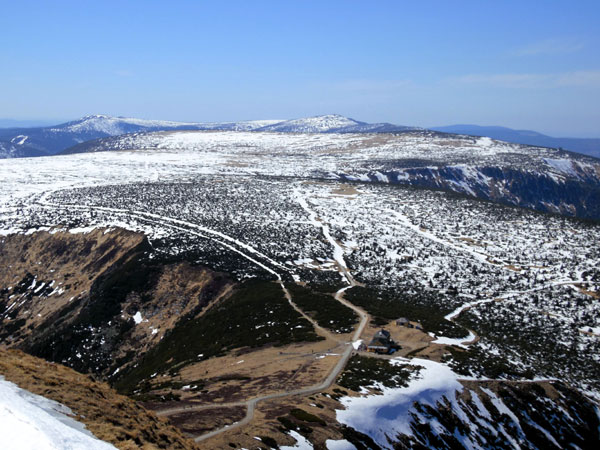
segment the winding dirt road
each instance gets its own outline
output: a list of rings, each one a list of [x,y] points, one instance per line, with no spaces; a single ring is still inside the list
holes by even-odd
[[[169,217],[141,211],[133,211],[115,208],[81,205],[64,205],[52,204],[42,199],[35,202],[40,206],[54,209],[58,209],[66,207],[83,210],[96,210],[125,216],[195,235],[202,238],[209,239],[235,252],[272,274],[276,276],[286,298],[292,307],[312,324],[318,333],[337,342],[345,347],[337,363],[322,382],[316,385],[264,395],[240,402],[192,406],[167,409],[155,412],[160,416],[167,416],[187,412],[208,410],[217,408],[246,406],[246,414],[244,418],[237,422],[198,436],[194,438],[195,442],[200,442],[232,429],[244,426],[252,421],[258,403],[270,400],[301,395],[309,395],[326,390],[332,385],[347,363],[354,349],[352,343],[360,337],[369,319],[369,315],[363,310],[344,299],[345,291],[357,285],[349,270],[343,258],[344,250],[340,244],[331,236],[328,225],[313,212],[309,210],[308,204],[302,199],[302,205],[311,217],[313,224],[320,227],[325,238],[333,247],[333,254],[336,268],[348,285],[337,291],[334,298],[341,303],[355,312],[361,320],[355,330],[351,341],[343,341],[327,330],[322,327],[293,302],[292,295],[286,287],[280,274],[271,267],[286,268],[264,254],[248,245],[222,233],[196,224]]]

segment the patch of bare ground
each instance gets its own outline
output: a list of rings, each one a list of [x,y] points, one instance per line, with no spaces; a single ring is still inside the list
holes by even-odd
[[[459,237],[458,239],[468,244],[468,245],[480,247],[484,247],[485,246],[481,243],[469,237]]]
[[[286,445],[292,446],[296,442],[290,435],[290,430],[294,430],[308,439],[317,450],[326,449],[325,442],[329,439],[339,440],[344,438],[341,425],[336,419],[336,409],[343,409],[342,405],[336,400],[342,391],[337,385],[321,393],[308,396],[298,396],[282,399],[263,402],[255,412],[254,419],[247,425],[216,436],[198,444],[203,448],[209,449],[222,448],[269,448],[269,446],[256,439],[256,436],[265,439],[269,443],[272,438],[279,446]],[[349,394],[358,394],[343,391]]]
[[[476,140],[474,139],[471,141],[466,140],[462,139],[453,140],[445,139],[437,139],[433,141],[437,145],[451,147],[455,147],[459,148],[464,147],[475,147],[476,143]]]
[[[84,424],[98,438],[111,443],[121,449],[196,449],[197,445],[183,436],[176,428],[127,397],[118,394],[106,384],[95,381],[89,377],[59,364],[50,363],[17,350],[0,350],[0,373],[6,379],[31,392],[61,403],[72,409],[76,419]]]
[[[582,286],[578,284],[575,285],[575,286],[577,290],[581,293],[585,295],[587,295],[597,299],[600,299],[600,292],[596,291],[593,291],[589,290]]]
[[[343,196],[352,196],[357,195],[360,193],[356,188],[354,185],[346,184],[340,184],[335,187],[335,188],[331,190],[332,195]]]
[[[365,344],[369,343],[375,333],[383,328],[390,332],[392,339],[402,347],[392,355],[382,355],[379,357],[389,358],[400,357],[417,357],[429,359],[439,362],[444,354],[446,354],[445,345],[433,344],[434,338],[422,330],[396,325],[395,321],[391,321],[383,326],[374,326],[370,323],[364,330],[360,338],[362,339]]]
[[[243,419],[246,414],[246,408],[242,406],[231,407],[213,408],[205,410],[184,412],[177,414],[169,415],[169,421],[180,430],[188,436],[197,436],[213,430],[221,428],[225,426],[230,425]]]
[[[239,402],[255,397],[278,392],[296,389],[301,386],[309,386],[317,384],[327,377],[337,362],[341,352],[337,342],[328,339],[323,341],[290,345],[282,347],[268,347],[256,350],[241,349],[222,357],[212,358],[185,367],[175,376],[161,376],[153,379],[153,383],[158,389],[149,393],[154,394],[166,394],[170,392],[179,397],[181,401],[155,402],[145,402],[146,407],[159,411],[188,406],[211,405]],[[198,389],[172,389],[172,386],[200,385]],[[161,385],[167,387],[162,390]]]

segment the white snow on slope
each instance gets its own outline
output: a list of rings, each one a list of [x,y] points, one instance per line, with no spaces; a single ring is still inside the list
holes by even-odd
[[[94,437],[82,424],[71,417],[72,413],[70,409],[61,404],[21,389],[14,384],[6,381],[0,376],[0,448],[18,450],[42,450],[46,449],[75,450],[83,449],[90,450],[106,450],[115,449],[115,447]]]
[[[359,124],[358,122],[340,115],[333,114],[290,120],[286,121],[266,127],[265,130],[272,131],[283,131],[308,132],[312,133],[317,132],[323,132],[350,126],[354,126]]]
[[[114,117],[106,115],[90,115],[82,118],[82,119],[67,123],[66,126],[58,126],[50,129],[51,132],[70,132],[74,133],[89,132],[101,132],[113,136],[123,134],[129,132],[127,128],[133,126],[150,129],[162,129],[183,128],[188,127],[193,128],[214,129],[244,130],[248,131],[275,124],[280,123],[282,120],[262,120],[231,122],[212,122],[208,123],[194,122],[182,122],[119,117]]]
[[[346,409],[336,411],[336,416],[338,421],[372,437],[379,444],[387,448],[387,440],[386,435],[394,436],[400,433],[412,435],[410,424],[411,419],[410,414],[414,402],[435,406],[437,402],[443,398],[453,399],[457,391],[462,391],[463,387],[458,381],[457,376],[452,370],[443,364],[421,359],[404,360],[399,358],[391,361],[401,364],[406,364],[423,367],[416,379],[412,380],[406,388],[391,388],[381,387],[384,395],[371,395],[364,397],[345,397],[340,400]]]
[[[11,138],[11,143],[15,144],[16,145],[23,145],[28,138],[29,137],[24,135],[20,135],[18,136],[17,136],[12,139]]]
[[[140,324],[141,323],[143,319],[141,314],[140,311],[139,311],[134,314],[133,318],[136,324]]]
[[[577,177],[577,173],[573,166],[573,161],[569,159],[555,159],[545,158],[544,161],[545,163],[554,169],[567,175],[573,176]]]
[[[4,159],[13,158],[15,157],[17,153],[17,149],[13,143],[7,142],[0,142],[0,159]]]
[[[327,440],[326,442],[326,446],[328,450],[356,450],[356,448],[353,444],[348,441],[344,439],[342,440]]]
[[[457,346],[463,348],[467,348],[466,344],[472,343],[477,336],[472,332],[470,330],[467,336],[461,338],[437,337],[431,333],[429,334],[437,338],[430,343],[436,344],[445,345],[450,345]]]
[[[290,435],[298,442],[293,446],[281,446],[280,449],[283,450],[312,450],[313,448],[312,444],[302,435],[295,431],[290,431]]]

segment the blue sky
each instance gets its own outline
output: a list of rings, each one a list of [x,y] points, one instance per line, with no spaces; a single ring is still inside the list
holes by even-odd
[[[590,1],[374,1],[171,1],[14,1],[0,0],[0,117],[20,119],[69,119],[93,113],[178,120],[209,121],[299,117],[337,112],[364,121],[385,121],[407,125],[429,126],[465,123],[532,129],[553,135],[600,136],[600,1]]]

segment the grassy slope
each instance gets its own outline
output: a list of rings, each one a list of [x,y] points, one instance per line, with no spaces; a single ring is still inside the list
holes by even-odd
[[[217,304],[199,317],[191,319],[184,319],[145,356],[136,368],[125,373],[121,379],[117,381],[116,386],[121,392],[134,392],[139,382],[155,373],[160,373],[169,370],[174,371],[188,364],[215,356],[221,356],[234,349],[245,347],[258,347],[266,345],[285,345],[297,342],[316,341],[322,339],[315,332],[311,324],[290,306],[278,284],[266,281],[252,280],[241,284],[230,297]]]

